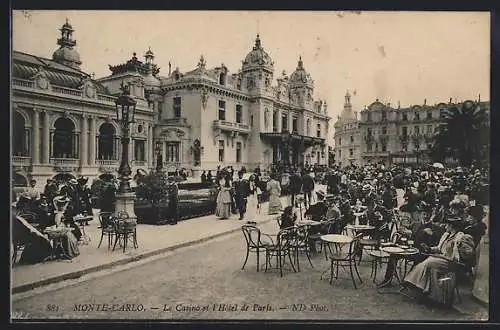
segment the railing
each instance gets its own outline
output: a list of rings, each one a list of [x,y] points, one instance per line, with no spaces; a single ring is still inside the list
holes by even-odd
[[[66,88],[64,87],[52,86],[52,91],[55,93],[63,94],[80,97],[82,96],[82,91],[73,89]]]
[[[145,166],[147,165],[147,161],[143,160],[133,160],[132,163],[134,166]]]
[[[32,81],[20,79],[12,79],[12,84],[13,86],[29,88],[34,88],[34,82]]]
[[[161,122],[163,124],[181,126],[186,126],[187,124],[187,119],[182,117],[178,117],[180,118],[170,118],[162,119]]]
[[[58,86],[53,85],[50,92],[52,93],[68,95],[78,97],[82,97],[83,95],[82,91],[78,89],[74,89]],[[16,78],[12,79],[12,85],[16,87],[29,88],[35,88],[35,84],[34,81]],[[106,95],[98,94],[97,96],[97,100],[102,102],[111,103],[115,103],[116,97]]]
[[[163,164],[165,169],[170,171],[174,171],[181,168],[181,162],[173,162],[167,161]]]
[[[12,159],[13,165],[16,166],[30,166],[31,164],[31,157],[27,156],[13,156]]]
[[[52,164],[56,172],[73,172],[78,170],[79,168],[79,159],[75,158],[51,158],[50,160],[50,164]]]
[[[249,133],[250,131],[249,125],[241,123],[239,123],[231,122],[223,120],[214,120],[214,126],[221,129],[226,130],[240,132],[245,133]]]
[[[96,162],[97,165],[108,166],[113,166],[118,164],[118,160],[109,160],[97,159]]]

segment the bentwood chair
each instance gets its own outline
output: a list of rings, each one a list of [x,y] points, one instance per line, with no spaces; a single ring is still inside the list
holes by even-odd
[[[98,247],[99,248],[101,244],[104,237],[105,236],[107,236],[108,240],[108,249],[111,248],[112,243],[114,238],[116,234],[116,224],[113,217],[113,213],[111,212],[100,212],[99,215],[99,219],[101,231],[101,237],[99,242]]]
[[[363,282],[361,278],[357,267],[356,256],[356,252],[359,245],[359,241],[363,234],[357,234],[349,244],[349,248],[347,252],[340,248],[330,255],[330,259],[331,263],[330,268],[330,284],[334,283],[333,282],[334,270],[335,268],[335,279],[338,279],[339,271],[339,266],[341,266],[344,270],[347,265],[349,268],[349,272],[355,289],[357,289],[356,281],[354,275],[354,270],[361,284]]]
[[[245,267],[250,253],[256,253],[257,268],[257,272],[259,272],[259,268],[260,254],[261,252],[265,253],[265,244],[269,244],[266,242],[262,242],[262,237],[267,237],[272,244],[272,238],[268,235],[264,234],[256,227],[252,225],[243,225],[241,228],[245,239],[246,245],[246,254],[243,266],[242,267],[242,271]]]
[[[125,212],[119,212],[115,220],[115,242],[113,247],[113,251],[114,251],[118,242],[122,245],[124,253],[130,240],[133,244],[134,248],[137,249],[138,247],[137,238],[136,225],[135,221],[129,221],[129,215]]]
[[[311,261],[310,254],[311,244],[310,246],[309,234],[310,226],[306,225],[302,225],[294,228],[295,234],[295,239],[293,243],[294,253],[294,257],[297,267],[297,271],[301,272],[300,271],[300,267],[299,258],[300,252],[304,252],[312,268],[314,267]]]
[[[283,277],[283,270],[287,256],[289,260],[293,271],[298,272],[295,268],[291,256],[293,248],[294,250],[293,244],[296,238],[296,232],[295,227],[290,227],[280,230],[277,235],[276,241],[265,245],[266,257],[266,266],[265,271],[269,270],[268,269],[268,265],[271,265],[271,260],[274,256],[276,259],[276,265],[280,272],[280,276]]]

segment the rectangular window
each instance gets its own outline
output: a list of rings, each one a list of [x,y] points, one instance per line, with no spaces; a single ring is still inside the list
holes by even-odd
[[[253,115],[251,115],[250,120],[250,125],[252,128],[254,123],[254,119]]]
[[[287,131],[288,131],[288,116],[287,114],[283,114],[282,117],[282,132]]]
[[[386,121],[387,119],[387,114],[384,110],[381,114],[382,121]]]
[[[143,140],[134,140],[134,159],[138,161],[145,161],[145,141]]]
[[[317,135],[316,133],[317,137],[321,137],[321,124],[317,124]]]
[[[350,136],[350,140],[351,144],[354,143],[354,136]]]
[[[341,158],[341,154],[342,156],[341,151],[340,149],[338,153],[339,154],[339,158]]]
[[[219,162],[224,162],[224,149],[225,147],[224,140],[219,140],[219,148],[218,152],[219,158]]]
[[[386,152],[387,150],[387,146],[384,142],[381,146],[381,148],[382,152]]]
[[[218,119],[221,120],[226,120],[225,112],[226,106],[226,102],[221,100],[218,103]]]
[[[371,152],[372,150],[373,145],[370,143],[368,144],[367,145],[367,152]]]
[[[371,114],[369,111],[367,114],[367,120],[369,123],[372,119],[371,118]]]
[[[181,116],[181,97],[174,97],[173,100],[173,105],[174,117],[176,118],[180,118]]]
[[[241,142],[237,142],[236,145],[236,162],[239,163],[241,162],[242,152],[242,144]]]
[[[292,122],[292,129],[293,133],[298,133],[298,119],[297,117],[293,117]]]
[[[275,111],[273,113],[273,132],[277,132],[278,130],[278,113],[279,112]]]
[[[367,130],[367,135],[372,135],[372,130],[373,129],[369,128]]]
[[[402,121],[408,121],[408,118],[406,113],[403,113],[402,116]]]
[[[427,118],[428,120],[432,120],[433,115],[432,117],[432,111],[428,111],[427,114]]]
[[[353,155],[353,149],[349,149],[349,156],[352,157]]]
[[[338,143],[340,147],[342,140],[339,136]]]
[[[236,106],[236,123],[242,123],[242,106],[238,104]]]
[[[427,133],[430,134],[432,133],[432,125],[427,125]]]
[[[180,158],[179,147],[179,143],[177,142],[168,142],[167,145],[167,162],[179,162]]]
[[[419,135],[420,133],[419,126],[415,126],[414,129],[414,133],[415,135]]]
[[[414,118],[415,121],[419,121],[420,120],[420,116],[418,112],[416,112]]]
[[[386,135],[387,133],[387,127],[383,126],[385,127],[382,127],[382,135]]]
[[[408,129],[405,125],[403,128],[402,126],[402,134],[403,136],[407,136],[408,134]]]

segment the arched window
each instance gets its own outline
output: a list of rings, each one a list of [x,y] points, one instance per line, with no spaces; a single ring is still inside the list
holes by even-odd
[[[17,173],[14,173],[13,176],[13,186],[16,187],[26,187],[28,186],[28,182],[27,180],[24,176]]]
[[[55,123],[55,130],[53,133],[52,141],[53,143],[53,149],[52,155],[56,158],[78,158],[78,136],[75,131],[75,127],[73,123],[70,119],[66,118],[58,118]]]
[[[98,160],[109,160],[116,159],[116,154],[114,151],[118,148],[116,148],[118,140],[115,136],[115,129],[113,125],[109,123],[105,123],[100,126],[99,130],[98,145]]]
[[[309,119],[307,119],[306,130],[306,135],[309,136],[310,136],[311,126],[311,120]]]
[[[225,73],[221,73],[219,77],[219,84],[224,85],[225,85],[226,76]]]
[[[13,126],[12,130],[13,137],[12,142],[13,140],[13,156],[29,156],[29,130],[25,126],[25,122],[24,117],[19,113],[14,111],[13,122]]]

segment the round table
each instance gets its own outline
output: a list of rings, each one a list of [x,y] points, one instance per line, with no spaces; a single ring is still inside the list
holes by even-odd
[[[416,255],[420,253],[418,249],[413,247],[408,248],[404,249],[397,246],[388,246],[386,247],[381,247],[380,250],[386,253],[387,253],[392,257],[396,257],[396,263],[398,259],[405,259],[405,261],[407,257]],[[395,277],[398,281],[399,284],[401,284],[402,280],[397,270],[397,268],[395,265],[394,270],[392,275],[391,273],[391,279]],[[406,264],[405,267],[406,269]]]
[[[310,226],[314,226],[321,225],[322,223],[322,222],[311,220],[306,219],[304,220],[296,221],[296,225],[298,226],[305,225]]]
[[[329,244],[333,244],[334,244],[335,248],[335,249],[338,253],[341,249],[342,245],[349,244],[353,241],[353,238],[349,236],[345,235],[337,234],[327,234],[320,236],[321,240]],[[322,273],[320,278],[323,279],[324,274],[328,272],[331,268],[328,268]],[[330,253],[332,252],[330,248],[330,245],[328,245],[329,247]],[[325,251],[325,256],[326,254],[326,249]]]

